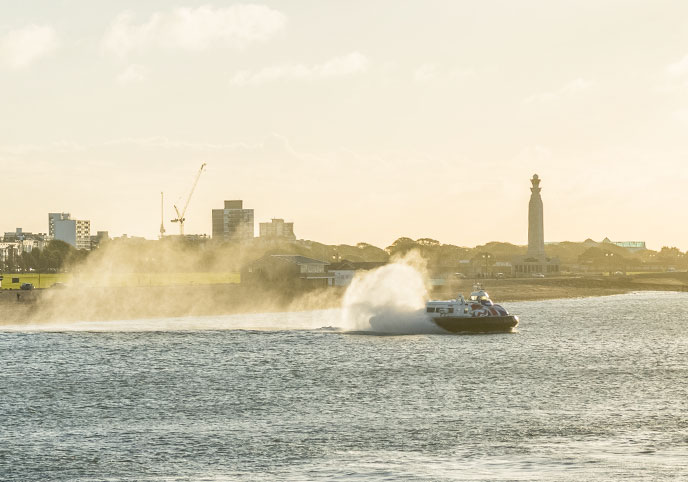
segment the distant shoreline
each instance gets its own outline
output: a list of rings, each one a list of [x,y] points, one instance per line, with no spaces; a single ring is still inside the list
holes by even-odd
[[[536,301],[552,299],[583,298],[622,294],[640,291],[667,291],[688,292],[688,273],[657,274],[622,277],[595,276],[591,277],[563,277],[539,279],[534,278],[477,280],[488,291],[495,302]],[[441,295],[457,295],[450,290],[461,292],[465,295],[470,292],[475,281],[462,280],[460,284],[439,289],[433,291],[432,296]]]
[[[18,290],[0,291],[0,325],[76,319],[98,321],[113,319],[139,319],[160,317],[205,316],[263,312],[296,311],[339,308],[346,288],[331,288],[308,291],[259,291],[252,287],[236,285],[166,287],[50,289],[27,291]],[[688,272],[627,277],[568,277],[537,279],[493,279],[479,280],[496,303],[596,297],[644,291],[688,292]],[[474,280],[459,280],[453,283],[434,289],[428,294],[431,299],[453,299],[459,292],[468,297],[473,288]]]

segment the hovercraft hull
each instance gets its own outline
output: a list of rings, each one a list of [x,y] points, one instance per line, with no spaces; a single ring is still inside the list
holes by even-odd
[[[473,333],[510,332],[518,324],[519,320],[517,316],[513,315],[506,315],[504,316],[466,317],[447,316],[433,317],[432,319],[434,323],[443,329],[452,333],[460,333],[464,332]]]

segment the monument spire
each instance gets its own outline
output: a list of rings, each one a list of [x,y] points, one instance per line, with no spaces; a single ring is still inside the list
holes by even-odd
[[[541,181],[536,173],[531,180],[532,185],[531,190],[531,195],[529,205],[528,243],[528,251],[527,256],[541,259],[545,258],[544,239],[543,203],[540,195],[541,189],[539,186]]]

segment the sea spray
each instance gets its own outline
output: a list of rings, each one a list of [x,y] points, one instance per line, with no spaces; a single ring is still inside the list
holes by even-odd
[[[357,274],[344,295],[342,306],[342,324],[344,329],[352,331],[371,331],[389,333],[424,333],[441,331],[425,315],[422,310],[428,295],[426,280],[425,261],[414,251],[404,257],[377,269]]]
[[[129,332],[215,331],[230,330],[255,331],[299,331],[303,330],[338,331],[339,309],[329,310],[317,310],[286,312],[252,313],[200,316],[163,317],[97,320],[55,320],[44,322],[0,323],[0,333],[7,332]]]

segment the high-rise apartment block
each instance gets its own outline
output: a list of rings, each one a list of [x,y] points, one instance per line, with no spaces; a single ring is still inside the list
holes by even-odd
[[[286,223],[283,219],[278,219],[274,218],[269,222],[260,223],[259,226],[260,238],[267,238],[284,239],[295,240],[296,238],[293,227],[293,222]]]
[[[86,220],[74,220],[69,213],[49,213],[49,235],[54,239],[63,241],[71,245],[77,249],[83,249],[90,250],[91,246],[90,237],[90,221]]]
[[[243,200],[226,200],[224,203],[224,209],[212,209],[212,234],[213,238],[228,240],[242,240],[254,238],[254,209],[243,209]]]

